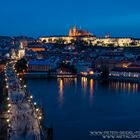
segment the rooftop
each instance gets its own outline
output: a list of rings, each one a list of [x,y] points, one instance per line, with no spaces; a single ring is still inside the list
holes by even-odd
[[[49,61],[45,59],[36,59],[38,60],[33,60],[29,61],[28,65],[49,65]]]

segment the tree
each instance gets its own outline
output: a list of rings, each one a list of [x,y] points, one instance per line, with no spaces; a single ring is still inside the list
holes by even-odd
[[[54,39],[54,43],[59,44],[63,44],[67,41],[65,39],[61,38],[57,39]]]
[[[44,38],[43,43],[46,43],[46,40]]]
[[[107,66],[102,66],[101,71],[102,71],[101,78],[104,79],[108,79],[109,74],[109,70]]]
[[[26,73],[27,69],[27,61],[23,58],[19,60],[18,60],[15,66],[15,67],[17,71],[18,72],[22,72],[23,74],[24,70]]]
[[[76,40],[72,39],[70,40],[71,44],[75,44],[76,42]]]
[[[52,39],[50,37],[48,40],[49,43],[52,43]]]
[[[77,73],[77,71],[74,65],[72,65],[69,63],[62,63],[64,62],[58,64],[58,68],[65,69],[67,71],[71,72],[75,74]]]

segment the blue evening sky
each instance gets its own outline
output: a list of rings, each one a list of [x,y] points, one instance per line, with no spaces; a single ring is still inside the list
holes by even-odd
[[[35,37],[47,35],[63,35],[68,34],[69,27],[72,26],[77,25],[77,26],[87,30],[98,36],[103,36],[107,33],[110,33],[110,35],[116,37],[123,36],[140,37],[140,0],[0,0],[0,35],[8,35],[12,36],[17,35],[26,35]]]

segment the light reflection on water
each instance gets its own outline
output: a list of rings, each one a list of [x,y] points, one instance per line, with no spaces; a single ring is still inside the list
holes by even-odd
[[[118,82],[120,81],[114,82],[116,81],[111,81],[109,84],[109,89],[113,89],[113,90],[118,92],[133,93],[137,93],[138,91],[138,85],[140,84],[136,83],[124,82]]]
[[[92,79],[90,79],[89,83],[90,81],[90,96],[89,97],[90,107],[92,107],[93,103],[92,105],[93,101],[93,97],[94,89],[94,80]]]
[[[63,80],[62,79],[58,79],[59,85],[59,96],[58,100],[61,106],[63,105],[64,98],[63,94],[64,90],[63,87],[64,89]]]
[[[82,77],[81,80],[81,84],[84,92],[86,95],[87,89],[87,78],[86,77]]]
[[[74,93],[79,92],[80,90],[78,84],[79,79],[75,78],[59,78],[57,79],[59,91],[58,102],[59,102],[61,107],[62,107],[64,102],[65,98],[64,94],[66,94],[64,90],[65,88],[66,87],[72,85],[72,87],[74,91]],[[120,93],[118,92],[129,93],[136,93],[138,92],[138,88],[139,84],[137,83],[123,82],[115,81],[111,81],[106,85],[106,89],[108,86],[111,91],[116,92]],[[91,106],[92,106],[92,105],[94,94],[95,89],[97,89],[100,84],[99,81],[97,81],[91,78],[92,79],[85,78],[87,77],[83,77],[80,79],[81,83],[81,89],[83,92],[84,97],[88,96],[88,92],[89,94],[89,102]]]
[[[140,106],[140,93],[139,95],[140,87],[139,83],[121,82],[114,81],[110,81],[105,83],[101,83],[103,82],[83,77],[81,78],[63,78],[47,80],[33,80],[29,81],[29,88],[32,93],[37,101],[39,102],[41,97],[42,103],[48,117],[48,121],[54,125],[54,134],[55,140],[66,140],[79,139],[85,137],[86,140],[90,140],[87,134],[90,130],[127,130],[128,128],[140,130],[140,112],[139,114]]]

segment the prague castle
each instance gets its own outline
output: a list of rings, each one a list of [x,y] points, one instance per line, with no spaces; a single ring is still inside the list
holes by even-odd
[[[40,37],[39,40],[41,41],[45,41],[47,43],[56,43],[56,41],[60,40],[62,41],[63,39],[65,45],[66,44],[72,43],[70,42],[73,40],[80,40],[87,41],[87,42],[95,40],[96,37],[90,33],[88,31],[79,29],[75,26],[74,28],[70,28],[69,33],[69,35],[65,36],[50,36]]]
[[[84,30],[80,30],[75,26],[74,28],[70,28],[69,32],[69,36],[75,36],[73,37],[84,36],[92,36],[92,34]]]
[[[136,39],[127,37],[122,37],[118,38],[120,37],[114,38],[114,37],[112,38],[108,35],[102,38],[96,38],[96,36],[85,30],[79,29],[75,26],[74,28],[70,28],[69,33],[67,36],[50,36],[40,37],[39,40],[47,43],[59,43],[57,42],[64,44],[69,44],[73,42],[73,41],[77,41],[78,40],[87,42],[88,44],[92,44],[94,46],[119,46],[121,47],[126,46],[124,47],[129,46],[135,45],[136,46],[140,46],[140,39]]]

